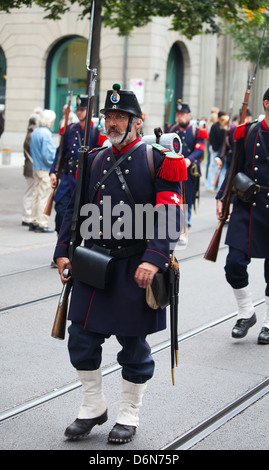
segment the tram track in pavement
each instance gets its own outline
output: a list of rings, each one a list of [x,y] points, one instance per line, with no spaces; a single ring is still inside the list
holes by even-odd
[[[234,405],[231,404],[213,415],[192,430],[177,439],[163,449],[184,449],[189,443],[193,443],[197,436],[202,435],[201,439],[203,439],[206,431],[211,429],[211,426],[215,425],[219,426],[223,419],[229,416],[228,412],[235,412],[239,409],[238,413],[243,409],[239,407],[241,401],[241,405],[245,403],[251,394],[251,390],[237,400]],[[73,391],[81,387],[81,382],[77,380],[56,388],[51,391],[13,407],[5,410],[0,413],[0,423],[18,416],[42,405],[50,401]],[[235,311],[206,323],[201,326],[178,335],[178,340],[179,344],[184,342],[204,333],[210,329],[228,321],[237,315],[237,311]],[[166,340],[150,348],[152,355],[159,353],[169,348],[171,344],[170,340]],[[109,374],[113,374],[121,369],[121,366],[116,362],[110,365],[106,366],[102,369],[103,377]],[[269,392],[269,378],[264,385],[259,388],[267,390],[264,394]],[[264,303],[264,298],[254,302],[254,306],[256,307]],[[255,393],[253,390],[253,397],[255,398]],[[246,394],[247,399],[243,399]]]
[[[221,409],[190,430],[178,437],[172,442],[162,448],[161,450],[172,450],[176,451],[183,450],[189,450],[216,430],[252,405],[265,395],[269,393],[269,377],[247,392],[243,394],[238,398]]]

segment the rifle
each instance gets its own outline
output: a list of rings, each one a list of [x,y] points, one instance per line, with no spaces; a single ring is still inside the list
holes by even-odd
[[[223,217],[219,222],[204,256],[204,259],[214,262],[216,261],[223,228],[229,215],[230,203],[232,195],[233,187],[233,180],[236,173],[238,158],[239,151],[238,142],[234,140],[233,154],[230,168],[226,184],[224,188],[223,194],[220,199],[224,204]],[[265,30],[264,28],[263,36],[261,41],[257,63],[256,63],[253,75],[249,77],[247,87],[242,105],[240,116],[239,124],[243,124],[245,121],[251,88],[256,76],[257,71],[260,60],[263,42],[265,34]]]
[[[56,184],[55,187],[53,187],[51,192],[44,210],[44,214],[48,216],[50,216],[53,204],[53,199],[61,177],[64,155],[63,156],[65,138],[66,130],[68,123],[69,116],[71,105],[71,104],[73,93],[70,88],[71,82],[71,76],[69,79],[69,91],[68,89],[69,98],[66,112],[65,117],[64,127],[61,136],[59,151],[58,157],[55,170],[57,178]],[[72,70],[73,72],[74,59],[74,55],[73,58]]]
[[[168,105],[166,114],[165,125],[164,127],[165,131],[166,131],[169,124],[169,120],[170,116],[172,102],[174,90],[171,87],[168,91],[170,92]],[[174,65],[174,61],[172,64],[172,65],[170,77],[170,81],[171,83],[173,69]]]
[[[73,214],[71,228],[71,237],[69,245],[69,259],[72,264],[73,255],[76,247],[80,242],[79,225],[78,225],[83,192],[85,184],[86,167],[89,150],[90,131],[93,107],[95,92],[95,86],[97,78],[97,68],[90,68],[90,59],[92,47],[92,32],[94,17],[94,0],[93,0],[91,12],[90,34],[89,35],[88,47],[86,61],[86,66],[89,73],[88,99],[84,139],[84,143],[83,147],[79,149],[78,170]],[[72,276],[65,284],[64,284],[58,305],[51,335],[53,338],[64,339],[65,335],[65,327],[66,323],[68,299],[73,283]]]

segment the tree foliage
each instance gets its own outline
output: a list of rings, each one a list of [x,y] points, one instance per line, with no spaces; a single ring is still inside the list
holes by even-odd
[[[95,0],[99,5],[104,26],[118,29],[118,35],[130,35],[133,29],[145,26],[155,17],[171,17],[171,29],[180,33],[190,39],[198,34],[207,33],[217,34],[225,31],[233,37],[238,49],[237,58],[256,62],[260,41],[260,31],[264,28],[269,29],[268,13],[269,9],[269,0],[212,0]],[[20,8],[24,6],[31,7],[32,3],[44,8],[45,18],[57,20],[69,10],[71,6],[75,4],[81,8],[81,17],[89,16],[91,9],[91,0],[1,0],[0,10],[8,12],[15,8]],[[261,59],[261,66],[268,66],[269,39],[267,33],[264,44],[264,52]]]

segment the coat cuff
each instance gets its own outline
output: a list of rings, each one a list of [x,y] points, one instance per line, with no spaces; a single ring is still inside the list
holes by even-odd
[[[151,249],[146,249],[142,257],[141,262],[148,262],[157,266],[163,271],[167,270],[170,261],[171,260],[161,253],[155,250]]]
[[[55,262],[56,258],[63,257],[69,258],[68,250],[68,246],[65,244],[59,244],[58,246],[57,244],[54,253],[54,255],[53,258]]]

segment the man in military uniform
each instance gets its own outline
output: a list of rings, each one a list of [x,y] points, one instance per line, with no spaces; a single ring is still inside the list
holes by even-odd
[[[132,200],[136,204],[159,206],[165,209],[165,218],[169,215],[168,206],[173,209],[173,221],[176,220],[178,233],[180,231],[181,199],[181,188],[180,181],[187,177],[186,166],[183,156],[168,157],[156,149],[152,149],[152,160],[148,159],[147,146],[139,137],[142,123],[141,109],[134,92],[121,90],[118,84],[113,84],[113,90],[108,90],[104,109],[106,134],[113,147],[89,154],[86,178],[84,203],[88,203],[94,193],[93,202],[98,209],[100,226],[98,232],[86,237],[85,246],[90,249],[94,244],[101,248],[109,249],[110,253],[116,258],[115,271],[111,284],[104,291],[74,280],[68,317],[71,321],[68,344],[71,363],[77,370],[83,387],[83,400],[77,419],[66,429],[65,434],[69,439],[76,439],[88,434],[94,425],[104,423],[107,419],[107,405],[102,391],[101,356],[101,345],[109,335],[115,335],[122,348],[116,357],[122,368],[122,381],[121,402],[116,424],[111,431],[108,438],[109,442],[117,444],[128,442],[134,437],[138,423],[138,413],[148,381],[153,375],[154,363],[149,345],[146,341],[146,335],[166,328],[166,314],[165,309],[152,310],[146,302],[146,288],[151,285],[154,276],[157,271],[167,271],[171,254],[178,239],[169,233],[164,237],[158,237],[158,221],[156,220],[151,238],[147,239],[138,239],[135,230],[135,217],[132,209],[131,237],[124,237],[119,230],[112,230],[111,235],[105,235],[105,200],[110,197],[110,216],[115,207],[122,207],[123,215],[113,216],[113,223],[121,225],[127,205],[132,208]],[[68,256],[73,205],[71,201],[64,218],[54,256],[57,263],[62,282],[67,282],[62,273],[65,268],[72,269]],[[126,157],[109,176],[104,183],[96,185],[100,180],[123,155]],[[120,167],[121,178],[117,175]]]
[[[59,232],[65,211],[73,193],[76,183],[76,173],[78,162],[78,152],[84,141],[85,122],[86,118],[88,95],[79,95],[76,99],[76,113],[79,120],[78,122],[67,126],[64,141],[63,156],[64,154],[64,164],[60,182],[54,197],[56,215],[55,219],[56,231],[58,234]],[[102,146],[107,139],[101,126],[94,126],[93,121],[91,127],[89,148],[92,149],[96,147]],[[50,170],[50,174],[51,186],[54,187],[57,183],[56,167],[59,156],[60,147],[57,148],[55,158]]]
[[[177,103],[176,114],[176,124],[171,125],[167,128],[167,132],[173,133],[174,132],[178,134],[182,143],[182,152],[185,158],[188,175],[188,180],[184,183],[185,191],[185,202],[188,206],[188,227],[191,227],[191,221],[192,207],[195,202],[196,190],[198,192],[200,168],[200,163],[204,155],[205,147],[205,141],[208,137],[207,129],[203,128],[200,128],[190,124],[192,116],[188,103],[182,102],[180,98]]]
[[[232,337],[237,338],[245,337],[250,327],[256,323],[256,315],[254,310],[248,278],[247,267],[252,258],[264,258],[264,273],[266,285],[265,294],[266,310],[261,330],[258,339],[258,344],[269,344],[269,246],[268,242],[269,236],[269,88],[263,96],[263,104],[265,111],[265,118],[260,122],[249,122],[238,126],[234,132],[234,139],[239,147],[237,172],[242,172],[262,187],[255,192],[251,202],[243,202],[239,197],[235,198],[225,241],[229,248],[225,269],[227,282],[232,286],[238,308],[238,319],[232,331]],[[223,214],[223,202],[219,199],[222,197],[228,175],[227,175],[220,190],[217,195],[217,216],[220,221]]]

